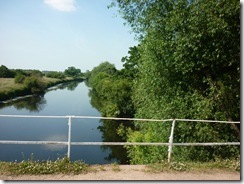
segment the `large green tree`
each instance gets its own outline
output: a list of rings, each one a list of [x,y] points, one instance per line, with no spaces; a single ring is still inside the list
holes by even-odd
[[[232,0],[211,0],[207,1],[201,0],[167,0],[163,1],[159,0],[134,0],[122,1],[118,0],[113,2],[118,5],[123,16],[127,22],[139,36],[140,40],[140,45],[138,48],[140,55],[140,61],[138,65],[138,73],[135,79],[133,89],[133,100],[136,112],[135,116],[142,118],[184,118],[197,119],[240,120],[240,2]],[[238,141],[240,138],[240,127],[235,124],[214,124],[204,123],[200,124],[192,123],[178,123],[175,130],[175,142],[203,142],[226,141]],[[150,123],[135,123],[137,128],[136,131],[129,131],[128,138],[129,141],[144,141],[167,142],[171,125],[166,124]],[[238,153],[238,148],[234,147],[223,150],[222,147],[194,147],[176,149],[175,154],[178,154],[179,158],[186,159],[206,160],[215,158],[217,156],[232,156]],[[164,158],[162,154],[163,148],[147,147],[130,147],[129,152],[132,162],[137,163],[144,163],[155,162]]]

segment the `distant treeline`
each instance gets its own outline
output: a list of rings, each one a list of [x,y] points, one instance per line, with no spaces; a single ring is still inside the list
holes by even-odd
[[[20,96],[32,94],[37,94],[44,93],[46,88],[66,81],[76,80],[80,80],[85,78],[83,73],[81,73],[81,70],[74,67],[70,67],[63,72],[49,71],[51,72],[42,72],[38,70],[26,70],[18,69],[12,70],[14,69],[8,69],[6,66],[2,65],[0,67],[0,78],[8,78],[13,78],[15,84],[19,84],[18,87],[14,87],[16,86],[12,84],[6,85],[5,83],[6,89],[1,89],[0,92],[0,99],[1,101],[6,100]],[[2,80],[4,83],[3,79]]]
[[[80,69],[73,67],[68,67],[64,72],[52,71],[46,71],[34,70],[28,69],[30,70],[22,69],[8,69],[6,66],[2,65],[0,67],[0,78],[14,78],[18,75],[29,76],[41,77],[44,76],[52,78],[64,79],[62,78],[68,77],[79,78],[84,77],[84,73],[82,73]]]

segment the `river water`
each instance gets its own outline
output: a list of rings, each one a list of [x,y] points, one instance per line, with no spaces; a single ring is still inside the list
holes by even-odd
[[[78,83],[73,82],[61,85],[59,87],[46,92],[43,96],[30,97],[7,104],[0,104],[0,114],[13,115],[27,115],[60,116],[74,115],[81,116],[100,116],[100,113],[90,104],[89,89],[83,82]],[[0,140],[11,140],[34,141],[67,141],[68,137],[68,119],[54,119],[32,118],[6,118],[0,117]],[[0,160],[5,161],[21,161],[24,159],[29,159],[33,156],[34,160],[53,160],[64,157],[67,153],[67,145],[10,145],[0,144]],[[121,163],[112,153],[110,147],[100,146],[75,146],[71,146],[71,160],[82,160],[86,163],[91,164],[104,164],[116,162]],[[101,120],[97,119],[72,119],[72,142],[102,142],[104,136],[101,130]]]

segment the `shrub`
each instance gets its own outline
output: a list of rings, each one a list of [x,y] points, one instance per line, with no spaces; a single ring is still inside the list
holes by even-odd
[[[51,78],[64,79],[65,78],[65,74],[64,76],[63,72],[59,72],[54,71],[47,73],[46,76]]]
[[[21,74],[22,73],[17,73],[15,77],[15,83],[21,83],[22,84],[23,83],[25,79],[25,75]]]
[[[0,78],[13,78],[15,74],[13,71],[9,70],[6,66],[2,65],[0,67]]]
[[[35,77],[26,77],[24,82],[25,88],[27,88],[32,94],[36,93],[40,93],[44,92],[45,86],[45,85],[42,81]]]

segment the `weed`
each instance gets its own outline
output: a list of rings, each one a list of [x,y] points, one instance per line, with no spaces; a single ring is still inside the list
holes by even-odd
[[[112,170],[115,172],[119,172],[120,170],[119,166],[117,162],[114,162],[112,165]]]
[[[176,171],[184,171],[188,170],[188,167],[186,163],[178,162],[173,162],[169,164],[170,169],[172,169]]]
[[[236,158],[234,159],[226,159],[224,160],[220,159],[216,159],[216,161],[214,162],[218,163],[219,167],[226,168],[237,171],[240,171],[240,158]]]
[[[10,163],[5,162],[1,162],[0,165],[5,168],[5,171],[9,172],[12,174],[17,174],[15,175],[24,174],[53,174],[58,173],[69,174],[73,173],[74,174],[78,174],[83,173],[88,171],[88,165],[81,161],[76,161],[72,162],[66,157],[60,159],[59,158],[55,161],[49,161],[51,160],[43,161],[33,161],[33,159],[23,160],[23,161],[19,163],[15,161],[16,162],[8,162]]]
[[[216,159],[215,161],[207,162],[174,162],[168,163],[167,161],[163,161],[159,163],[157,163],[151,164],[147,166],[148,170],[146,171],[151,172],[160,172],[173,170],[176,171],[188,171],[192,170],[197,171],[206,171],[212,169],[228,169],[232,171],[240,171],[240,158],[235,158],[237,159]]]
[[[106,171],[105,167],[102,165],[100,167],[101,172],[102,171]]]

